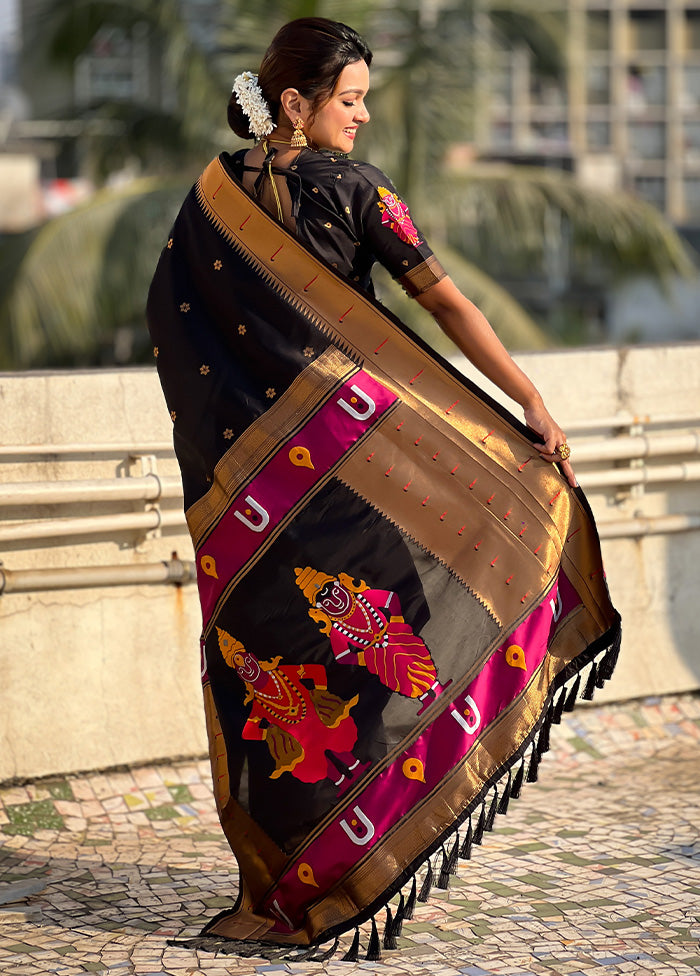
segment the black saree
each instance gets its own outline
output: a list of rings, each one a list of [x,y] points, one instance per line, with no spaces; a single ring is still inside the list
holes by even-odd
[[[373,916],[435,851],[445,851],[438,883],[445,885],[458,860],[519,791],[523,776],[533,780],[552,725],[581,693],[585,699],[611,675],[619,646],[620,622],[607,593],[595,525],[584,495],[533,450],[531,432],[428,349],[370,297],[315,256],[252,200],[221,158],[211,163],[183,205],[157,269],[149,297],[148,318],[182,472],[187,518],[196,554],[203,617],[202,672],[214,786],[221,823],[241,868],[238,902],[206,926],[205,937],[238,940],[238,946],[308,947],[321,943]],[[468,821],[461,850],[455,831]]]

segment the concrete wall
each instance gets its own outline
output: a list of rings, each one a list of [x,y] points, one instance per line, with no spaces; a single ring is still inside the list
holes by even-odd
[[[126,586],[111,588],[0,595],[0,781],[203,752],[206,747],[199,678],[199,609],[195,586]],[[172,429],[155,373],[149,369],[0,376],[0,483],[124,477],[139,470],[121,449],[55,455],[37,459],[25,445],[95,443],[168,444]],[[700,531],[603,541],[610,591],[624,618],[623,652],[618,671],[597,701],[700,688],[700,655],[695,617],[700,559]],[[564,422],[619,414],[693,416],[679,428],[700,428],[700,343],[665,347],[561,352],[517,357],[541,390],[551,411]],[[192,559],[191,543],[183,528],[174,527],[146,536],[133,530],[37,543],[0,543],[0,557],[6,569],[148,563],[169,558],[174,550],[184,559]],[[700,513],[698,481],[592,492],[589,496],[599,523],[678,513]],[[54,508],[0,508],[1,524],[148,508],[146,502],[83,503]],[[165,476],[178,473],[170,450],[155,451],[157,472]],[[160,502],[162,512],[177,512],[181,503],[176,499]],[[577,469],[582,485],[595,464],[580,464]],[[586,438],[569,434],[574,451]]]

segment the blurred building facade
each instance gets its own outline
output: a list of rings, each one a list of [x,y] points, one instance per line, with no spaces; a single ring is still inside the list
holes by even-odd
[[[493,34],[485,17],[480,22],[482,82],[485,92],[477,122],[477,146],[483,155],[545,161],[571,168],[585,180],[635,192],[657,206],[677,225],[700,226],[700,0],[569,0],[549,3],[545,0],[536,7],[562,13],[567,37],[567,77],[559,83],[536,76],[526,49],[505,49]]]

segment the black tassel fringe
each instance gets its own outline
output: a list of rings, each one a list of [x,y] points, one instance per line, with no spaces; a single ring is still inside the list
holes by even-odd
[[[437,882],[436,883],[436,887],[440,889],[445,890],[449,888],[450,871],[449,870],[449,859],[444,847],[442,849],[442,859],[441,866]]]
[[[530,761],[527,773],[527,782],[536,782],[538,778],[539,756],[537,748],[533,744]]]
[[[444,845],[439,876],[436,882],[432,860],[427,858],[427,871],[419,892],[415,873],[412,878],[411,889],[407,901],[401,892],[398,905],[393,915],[389,904],[385,904],[386,918],[382,942],[386,950],[397,949],[397,939],[402,933],[403,921],[414,918],[416,901],[427,902],[433,885],[442,889],[448,889],[450,875],[457,874],[459,858],[470,860],[474,844],[482,844],[484,830],[493,830],[496,814],[506,814],[511,799],[519,798],[524,780],[537,782],[540,758],[550,749],[550,732],[552,724],[561,724],[563,713],[573,711],[581,686],[581,674],[577,673],[573,684],[567,689],[565,684],[550,702],[537,737],[533,739],[526,772],[524,755],[516,772],[509,768],[506,781],[499,796],[498,787],[494,785],[494,792],[487,814],[486,797],[482,798],[476,829],[473,825],[474,810],[470,812],[467,831],[460,847],[460,836],[456,831],[449,855]],[[260,956],[269,960],[279,960],[325,962],[335,954],[339,940],[338,935],[330,948],[322,951],[319,945],[302,950],[259,942],[247,942],[223,938],[205,933],[197,938],[167,940],[168,945],[244,957]],[[600,660],[592,660],[581,700],[593,700],[595,688],[601,688],[611,678],[619,655],[619,641],[608,648]],[[380,961],[381,949],[375,916],[371,920],[371,932],[365,960]],[[347,962],[357,962],[360,957],[360,929],[356,926],[351,946],[341,960]]]
[[[456,831],[454,842],[448,859],[448,871],[450,875],[456,875],[458,872],[459,850],[459,835]]]
[[[402,934],[403,923],[405,916],[405,905],[403,892],[401,893],[399,902],[394,917],[393,930],[393,934],[396,938]]]
[[[356,927],[352,943],[350,948],[342,958],[342,961],[351,962],[357,962],[359,958],[360,932],[358,927]]]
[[[385,906],[386,910],[386,917],[383,938],[383,946],[385,950],[391,950],[397,948],[394,917],[393,917],[390,906],[388,904]]]
[[[483,835],[485,823],[485,803],[483,800],[480,811],[476,829],[474,830],[473,841],[474,844],[481,845],[483,839]]]
[[[577,674],[574,684],[569,692],[564,705],[564,712],[573,712],[580,688],[580,675]]]
[[[523,758],[514,778],[511,790],[511,796],[513,799],[517,799],[521,796],[521,791],[524,775],[524,758]]]
[[[459,856],[463,859],[471,859],[473,839],[473,832],[471,814],[470,814],[467,834],[461,847]]]
[[[418,901],[423,902],[427,902],[433,884],[434,878],[432,863],[428,858],[428,869],[424,880],[417,898]]]
[[[597,669],[596,662],[592,661],[587,683],[581,696],[582,700],[590,701],[593,699],[597,678]]]
[[[507,781],[500,798],[497,812],[504,816],[507,812],[511,795],[512,774],[509,768]]]
[[[403,912],[403,918],[409,920],[413,918],[417,894],[417,882],[415,873],[412,880],[412,885],[410,895]]]
[[[381,958],[381,950],[376,922],[374,916],[372,918],[372,926],[370,940],[365,959],[368,961],[379,961]]]
[[[485,830],[489,831],[493,830],[496,814],[498,807],[498,794],[497,789],[494,789],[494,794],[485,822]]]
[[[563,712],[566,699],[566,689],[562,688],[558,694],[557,700],[554,708],[552,720],[554,724],[560,724],[563,716]]]

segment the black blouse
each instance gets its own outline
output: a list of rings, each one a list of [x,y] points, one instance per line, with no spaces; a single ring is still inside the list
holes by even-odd
[[[238,179],[242,181],[244,171],[258,173],[254,195],[277,218],[277,208],[273,205],[268,170],[269,162],[275,177],[285,177],[288,194],[279,194],[283,221],[310,250],[363,290],[373,293],[371,270],[375,261],[379,261],[412,297],[424,292],[446,274],[411,218],[408,208],[400,199],[391,181],[377,168],[367,163],[308,149],[302,150],[289,168],[275,168],[273,148],[269,153],[262,171],[245,166],[246,149],[231,155],[224,155],[224,160]],[[291,203],[291,212],[287,213],[287,195]]]

